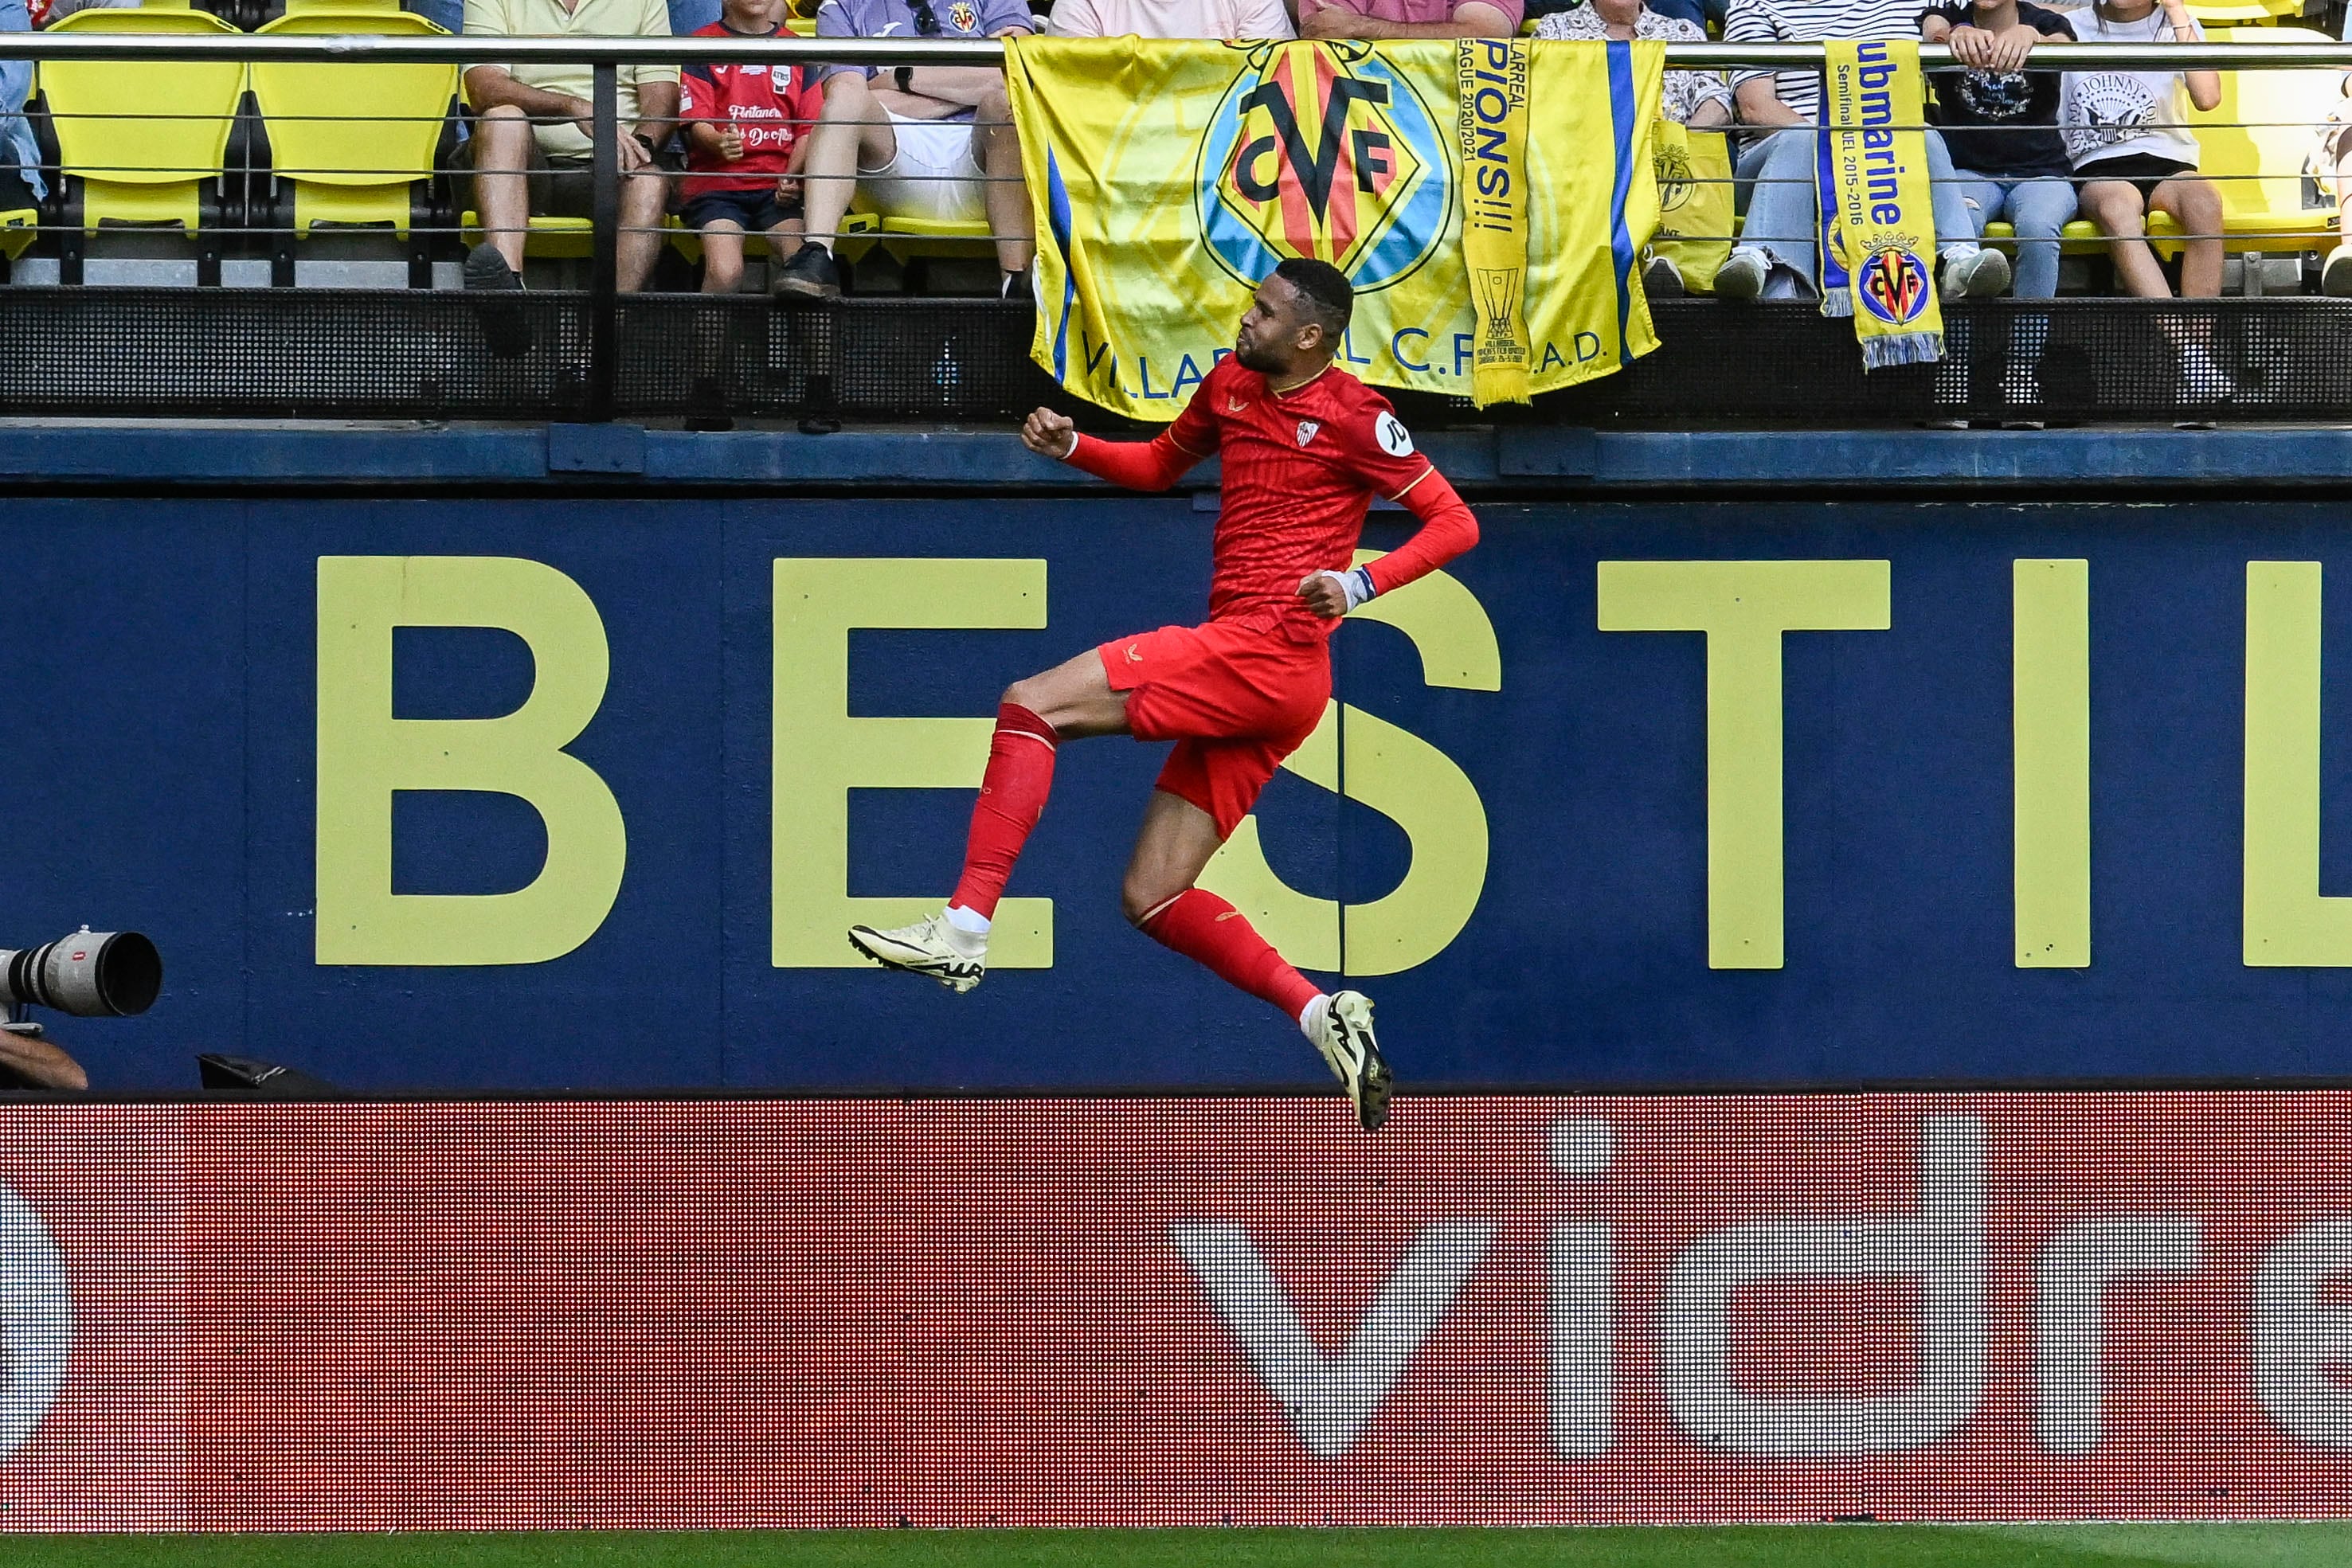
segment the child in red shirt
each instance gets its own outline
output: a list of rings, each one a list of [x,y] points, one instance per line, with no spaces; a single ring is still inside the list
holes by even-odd
[[[797,173],[805,154],[805,139],[823,105],[814,73],[806,68],[704,61],[685,67],[681,74],[679,115],[685,126],[688,173],[682,186],[682,222],[701,234],[704,257],[703,292],[733,292],[742,277],[744,235],[754,230],[768,235],[772,256],[786,256],[798,247],[802,233],[802,196]],[[697,37],[772,37],[780,30],[773,0],[726,0],[720,20],[696,30]]]

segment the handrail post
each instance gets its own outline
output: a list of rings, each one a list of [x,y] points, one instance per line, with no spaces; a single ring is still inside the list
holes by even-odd
[[[615,412],[618,294],[617,273],[620,221],[617,101],[617,67],[607,58],[593,65],[592,94],[593,127],[592,181],[593,255],[591,274],[590,337],[586,418],[592,422],[610,422]]]

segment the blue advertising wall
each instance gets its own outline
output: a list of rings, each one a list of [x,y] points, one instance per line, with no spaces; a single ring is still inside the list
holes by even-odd
[[[142,1019],[51,1022],[106,1089],[186,1087],[194,1051],[247,1051],[362,1089],[1237,1086],[1312,1082],[1322,1071],[1291,1026],[1126,927],[1117,910],[1120,869],[1162,748],[1110,739],[1065,748],[1053,802],[1015,878],[1029,958],[965,997],[859,966],[828,914],[846,895],[940,902],[953,884],[970,789],[890,787],[977,766],[1004,685],[1118,633],[1199,617],[1212,517],[1190,499],[1084,496],[961,498],[0,499],[8,623],[0,636],[1,946],[32,945],[80,923],[145,929],[166,956],[165,997]],[[1486,539],[1420,603],[1340,632],[1334,743],[1301,764],[1370,804],[1286,772],[1260,803],[1263,862],[1221,872],[1300,956],[1357,967],[1406,1084],[1751,1085],[1893,1080],[2327,1076],[2352,1071],[2352,949],[2335,940],[2335,894],[2351,895],[2352,535],[2336,506],[2299,500],[2151,506],[1696,501],[1481,504]],[[1884,561],[1884,630],[1790,631],[1780,643],[1784,947],[1778,967],[1710,965],[1708,635],[1601,629],[1603,562]],[[2013,677],[2019,560],[2088,562],[2088,963],[2020,967]],[[2297,658],[2319,660],[2317,887],[2288,891],[2278,962],[2247,963],[2247,747],[2263,780],[2259,816],[2297,817]],[[2263,578],[2258,656],[2286,683],[2248,740],[2249,561],[2320,563],[2322,654],[2295,630],[2305,569]],[[536,684],[589,716],[561,765],[545,737],[400,725],[513,715]],[[387,884],[338,884],[368,854],[370,791],[390,800]],[[1811,586],[1832,618],[1871,598],[1867,564]],[[400,901],[512,894],[564,862],[561,886],[529,907]],[[371,637],[390,648],[388,698],[346,666]],[[527,621],[546,661],[513,629],[392,623],[475,615]],[[569,792],[555,828],[500,779]],[[853,721],[960,716],[964,728],[856,728]],[[1632,578],[1617,618],[1665,614]],[[1381,513],[1366,543],[1391,549],[1404,529]],[[336,821],[320,822],[322,746]]]

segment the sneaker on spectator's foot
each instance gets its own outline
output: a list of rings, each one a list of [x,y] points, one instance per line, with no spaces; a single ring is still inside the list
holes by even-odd
[[[2232,401],[2240,390],[2234,381],[2206,348],[2192,343],[2179,347],[2179,379],[2175,401],[2183,404],[2213,404]],[[2215,429],[2217,421],[2208,418],[2193,418],[2176,421],[2176,429]]]
[[[2006,256],[1996,249],[1981,248],[1972,253],[1947,257],[1944,262],[1941,298],[1947,300],[1994,298],[2006,291],[2011,282],[2011,267]]]
[[[1667,256],[1653,256],[1643,268],[1642,279],[1645,294],[1652,297],[1671,298],[1683,297],[1686,292],[1685,282],[1676,264]]]
[[[841,291],[840,276],[837,261],[826,246],[813,242],[804,244],[774,272],[771,284],[772,293],[778,298],[825,299],[838,297]]]
[[[1735,248],[1718,270],[1715,281],[1715,291],[1718,298],[1749,300],[1760,298],[1770,271],[1770,259],[1763,251],[1743,246]]]
[[[2339,244],[2329,252],[2323,265],[2321,278],[2323,295],[2336,297],[2352,296],[2352,243]]]
[[[529,353],[534,343],[530,321],[520,300],[513,298],[523,290],[523,282],[494,244],[484,240],[469,250],[462,270],[464,289],[488,297],[474,302],[477,318],[492,355],[501,359],[520,358]]]

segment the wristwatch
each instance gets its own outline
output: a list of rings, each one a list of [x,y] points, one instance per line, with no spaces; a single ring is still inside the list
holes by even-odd
[[[910,84],[914,67],[908,65],[903,65],[896,68],[894,75],[897,89],[903,93],[911,93]]]

